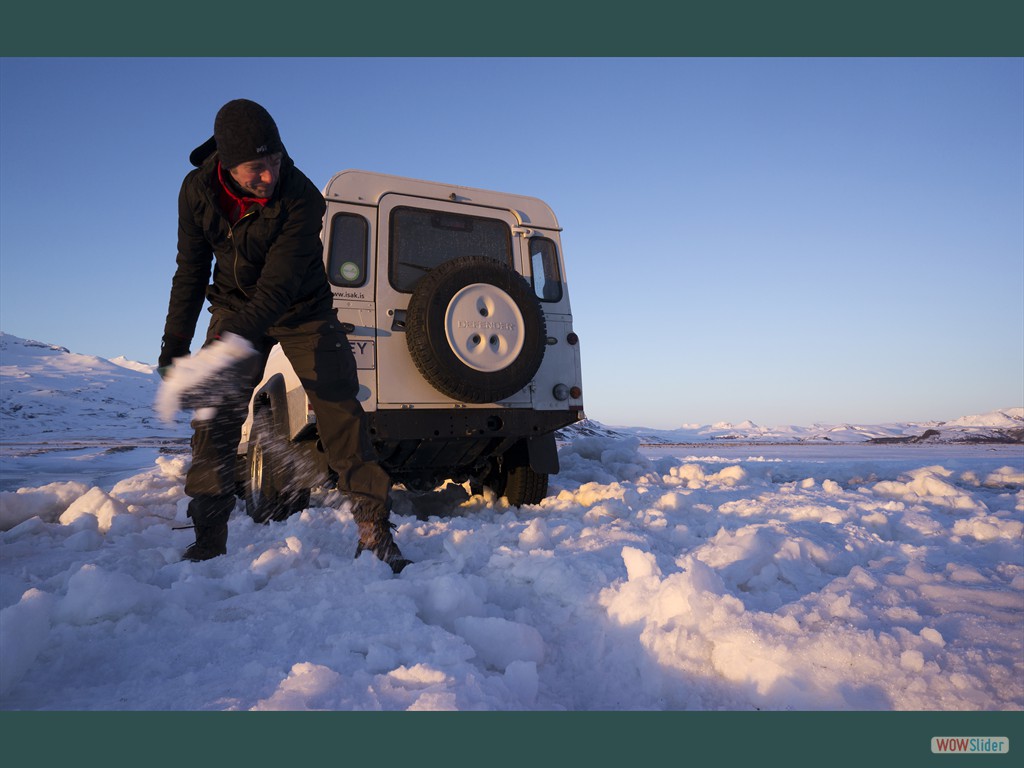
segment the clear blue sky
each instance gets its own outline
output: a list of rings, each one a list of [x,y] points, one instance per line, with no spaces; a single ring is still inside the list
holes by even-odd
[[[0,330],[96,355],[156,362],[175,254],[175,200],[190,150],[210,135],[216,109],[234,97],[252,98],[272,111],[291,156],[319,187],[342,168],[358,168],[542,197],[561,221],[576,329],[582,340],[586,413],[609,425],[661,427],[750,419],[764,425],[946,419],[1024,404],[1024,59],[636,59],[570,58],[162,59],[0,59]]]

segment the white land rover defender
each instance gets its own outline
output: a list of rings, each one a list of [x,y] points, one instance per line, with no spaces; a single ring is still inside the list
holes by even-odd
[[[548,476],[559,472],[555,431],[583,418],[579,340],[573,329],[558,223],[550,207],[535,198],[347,169],[335,175],[325,187],[324,256],[338,318],[347,332],[359,371],[359,398],[368,418],[369,433],[381,463],[396,483],[414,491],[430,491],[450,479],[479,492],[485,485],[514,506],[537,503],[547,495]],[[239,447],[239,490],[250,516],[259,521],[281,519],[308,506],[311,488],[330,484],[331,476],[305,392],[279,346],[274,349],[253,397]]]

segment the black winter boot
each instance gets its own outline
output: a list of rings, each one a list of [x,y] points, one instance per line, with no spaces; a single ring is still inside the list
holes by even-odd
[[[365,550],[369,550],[390,566],[396,575],[412,562],[404,558],[393,537],[392,532],[397,526],[389,522],[390,508],[390,499],[383,503],[370,497],[353,494],[352,503],[352,513],[359,530],[359,541],[355,555],[356,559]]]
[[[365,550],[369,550],[390,566],[395,574],[399,573],[413,561],[404,558],[391,533],[397,526],[385,519],[379,519],[370,521],[358,523],[360,539],[355,556],[358,557]]]
[[[195,526],[196,541],[185,549],[182,559],[194,562],[205,561],[226,553],[226,544],[228,533],[227,523]]]

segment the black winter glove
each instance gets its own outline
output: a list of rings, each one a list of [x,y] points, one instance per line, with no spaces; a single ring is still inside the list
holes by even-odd
[[[161,350],[158,359],[158,369],[168,369],[176,358],[184,357],[190,355],[190,347],[191,339],[185,339],[174,334],[165,333],[161,341]]]

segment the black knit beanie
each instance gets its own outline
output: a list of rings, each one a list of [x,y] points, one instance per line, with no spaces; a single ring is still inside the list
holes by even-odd
[[[271,116],[264,107],[252,101],[244,99],[237,99],[227,103],[219,110],[214,123],[214,138],[220,161],[223,168],[230,169],[242,163],[261,158],[284,150],[276,124]]]

